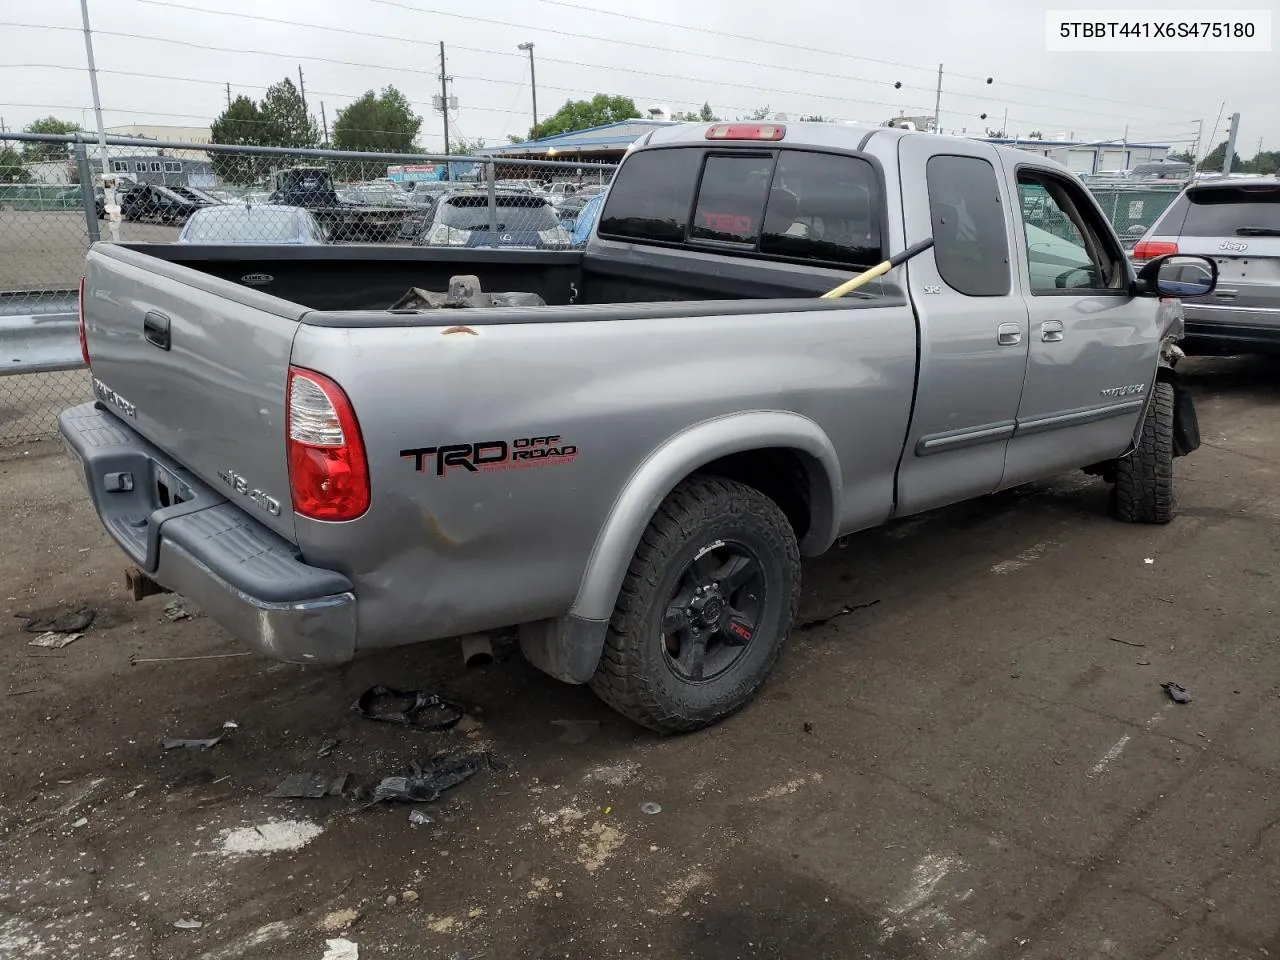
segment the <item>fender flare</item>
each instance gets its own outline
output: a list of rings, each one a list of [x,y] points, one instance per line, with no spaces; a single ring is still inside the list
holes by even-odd
[[[836,538],[842,491],[841,465],[831,440],[815,421],[791,412],[761,410],[731,414],[698,423],[669,438],[640,464],[620,493],[598,535],[569,615],[588,620],[609,620],[628,568],[642,535],[662,501],[684,479],[710,463],[725,456],[770,448],[789,448],[803,454],[809,477],[811,500],[811,525],[801,544],[802,552],[809,556],[823,552]]]

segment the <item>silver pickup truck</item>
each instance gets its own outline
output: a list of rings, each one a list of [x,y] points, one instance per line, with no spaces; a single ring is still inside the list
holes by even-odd
[[[88,256],[80,319],[97,401],[64,412],[60,426],[104,524],[132,560],[134,585],[186,594],[233,634],[272,658],[313,663],[343,663],[363,651],[518,625],[524,655],[552,676],[591,687],[622,714],[661,732],[692,730],[727,715],[749,699],[775,663],[797,608],[801,557],[821,554],[847,533],[1081,467],[1114,484],[1113,512],[1122,520],[1162,524],[1173,516],[1172,459],[1199,444],[1192,403],[1174,373],[1183,297],[1209,293],[1217,280],[1213,260],[1189,256],[1154,259],[1136,276],[1103,214],[1077,179],[1053,161],[969,140],[876,127],[756,123],[671,126],[638,142],[621,164],[590,242],[582,251],[95,244]],[[478,277],[482,290],[536,295],[471,309],[389,309],[410,288],[440,291],[456,276]],[[934,247],[842,299],[819,296],[855,274],[931,237]],[[1056,232],[1023,222],[1031,206]]]

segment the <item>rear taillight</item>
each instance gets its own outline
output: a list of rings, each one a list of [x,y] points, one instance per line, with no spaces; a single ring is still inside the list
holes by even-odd
[[[1162,256],[1177,254],[1179,250],[1177,243],[1161,241],[1141,241],[1136,244],[1133,251],[1133,258],[1137,260],[1147,260]]]
[[[355,413],[344,391],[331,379],[309,370],[290,366],[286,404],[289,473],[293,507],[296,513],[312,519],[327,521],[351,521],[365,513],[370,503],[370,485],[367,459]]]
[[[86,366],[90,366],[90,361],[87,343],[85,312],[84,306],[85,302],[85,280],[82,276],[79,283],[78,304],[78,333],[83,362]]]

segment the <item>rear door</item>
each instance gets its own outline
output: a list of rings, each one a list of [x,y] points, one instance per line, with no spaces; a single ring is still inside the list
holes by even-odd
[[[1188,319],[1215,319],[1256,329],[1256,335],[1280,338],[1280,183],[1271,180],[1255,183],[1239,180],[1194,186],[1186,192],[1181,223],[1167,221],[1158,232],[1174,232],[1180,253],[1210,255],[1219,265],[1219,284],[1212,295],[1186,304]]]
[[[285,394],[290,353],[304,307],[109,243],[95,247],[87,256],[84,305],[87,343],[95,394],[113,414],[207,484],[237,500],[253,517],[286,538],[293,538],[293,520],[286,454]],[[263,498],[250,500],[247,491],[259,491]],[[274,512],[266,504],[271,500],[279,506]]]
[[[1026,295],[1031,328],[1026,378],[1017,416],[1017,430],[1009,447],[1002,489],[1116,456],[1125,449],[1156,372],[1160,334],[1156,299],[1133,297],[1125,255],[1097,205],[1078,180],[1048,166],[1002,158],[1021,198],[1017,211],[1021,224],[1015,236],[1017,271]]]
[[[905,515],[995,491],[1004,472],[1006,446],[1013,435],[1028,353],[1027,310],[1010,274],[1012,214],[995,150],[987,144],[951,142],[939,153],[937,137],[912,133],[898,141],[902,184],[926,184],[927,190],[903,189],[902,198],[907,245],[932,237],[936,246],[907,264],[908,287],[920,324],[920,351],[917,393],[908,437],[898,475],[897,514]]]

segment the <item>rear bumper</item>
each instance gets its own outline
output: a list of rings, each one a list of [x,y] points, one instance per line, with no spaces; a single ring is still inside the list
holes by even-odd
[[[309,566],[299,559],[295,548],[168,458],[114,416],[92,403],[68,409],[60,416],[60,430],[68,452],[76,462],[101,521],[128,556],[156,582],[190,599],[232,635],[272,659],[304,663],[345,663],[354,657],[357,635],[357,602],[350,580],[335,571]]]
[[[1203,352],[1212,353],[1280,352],[1280,310],[1200,305],[1189,302],[1184,304],[1186,330],[1186,339],[1180,346],[1189,353]]]

